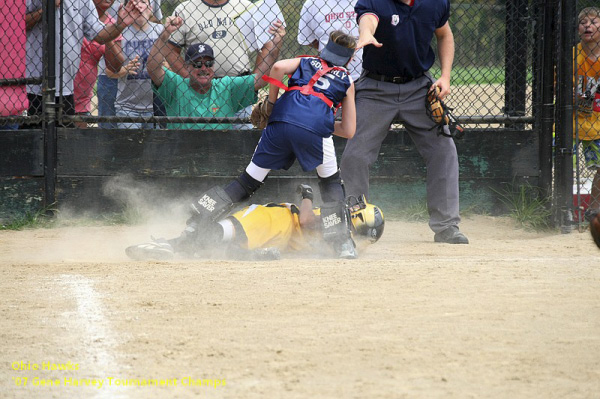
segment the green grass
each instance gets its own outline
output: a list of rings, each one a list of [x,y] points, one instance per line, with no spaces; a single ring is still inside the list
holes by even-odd
[[[393,220],[400,220],[412,222],[429,222],[429,215],[427,209],[427,205],[425,201],[421,202],[414,202],[394,211],[386,211],[385,214],[386,219]],[[474,215],[485,215],[489,213],[486,210],[477,205],[473,205],[460,210],[461,216],[466,217]]]
[[[56,222],[53,214],[56,210],[49,208],[44,208],[34,212],[27,212],[23,215],[15,218],[5,223],[0,223],[0,230],[21,230],[31,228],[48,228],[53,227]]]
[[[455,66],[452,71],[452,80],[451,82],[453,86],[480,84],[505,84],[505,67],[465,67]],[[433,67],[431,71],[433,77],[438,78],[441,74],[439,68]],[[528,83],[532,81],[532,75],[531,71],[528,71],[527,78]]]
[[[88,216],[90,215],[71,218],[60,218],[56,217],[58,213],[57,209],[47,208],[41,209],[35,212],[28,212],[21,216],[16,217],[6,222],[0,222],[0,230],[13,230],[15,231],[27,229],[45,228],[68,227],[104,226],[111,225],[134,225],[142,223],[144,219],[143,214],[137,209],[127,207],[120,212],[109,213],[100,215]]]
[[[524,228],[538,231],[545,230],[549,230],[553,228],[551,221],[551,211],[548,207],[550,199],[545,197],[541,194],[542,190],[529,184],[529,183],[517,184],[508,184],[504,190],[491,189],[498,194],[501,201],[506,205],[509,210],[509,216],[514,219],[517,224]]]
[[[429,220],[426,202],[422,201],[409,204],[408,205],[397,210],[389,215],[390,219],[397,219],[414,222],[425,222]],[[388,217],[387,212],[384,216],[387,218]]]

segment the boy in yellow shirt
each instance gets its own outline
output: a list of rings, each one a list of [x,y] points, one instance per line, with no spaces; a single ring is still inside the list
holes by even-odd
[[[580,12],[578,18],[578,31],[580,42],[576,48],[577,85],[576,90],[579,105],[577,112],[575,132],[582,144],[586,165],[591,170],[595,170],[591,192],[591,197],[589,207],[585,214],[586,220],[591,220],[595,214],[600,213],[600,85],[600,7],[587,7]]]

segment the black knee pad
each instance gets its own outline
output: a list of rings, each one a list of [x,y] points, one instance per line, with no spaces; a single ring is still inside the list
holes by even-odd
[[[344,192],[343,183],[340,176],[340,171],[329,177],[325,178],[319,177],[319,185],[321,198],[324,203],[343,201],[345,196]]]
[[[227,185],[224,189],[234,203],[236,203],[247,199],[253,195],[263,183],[255,179],[251,176],[245,171],[241,175]]]

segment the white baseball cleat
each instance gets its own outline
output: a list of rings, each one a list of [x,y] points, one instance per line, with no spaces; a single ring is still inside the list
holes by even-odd
[[[138,260],[169,260],[174,258],[174,250],[171,244],[164,240],[159,239],[151,242],[134,245],[126,248],[125,252],[131,259]]]

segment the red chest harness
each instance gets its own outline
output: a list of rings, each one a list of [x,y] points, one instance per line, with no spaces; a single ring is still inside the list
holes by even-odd
[[[324,101],[335,113],[342,104],[338,104],[335,108],[332,100],[326,97],[323,93],[315,91],[313,87],[316,82],[325,74],[332,70],[339,70],[347,73],[346,69],[338,66],[332,66],[334,67],[327,66],[326,61],[318,57],[306,56],[299,56],[302,57],[307,57],[316,58],[320,60],[322,67],[314,74],[306,85],[302,86],[294,86],[290,87],[286,86],[280,81],[273,78],[267,75],[263,75],[262,79],[271,84],[273,84],[287,92],[287,91],[296,90],[300,91],[303,95],[312,95]]]

